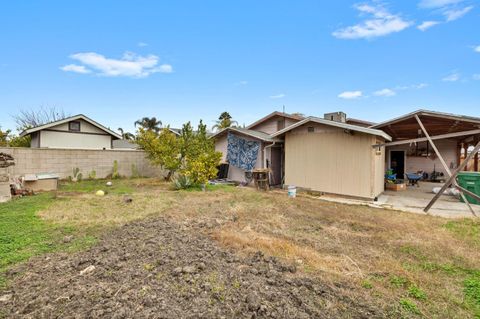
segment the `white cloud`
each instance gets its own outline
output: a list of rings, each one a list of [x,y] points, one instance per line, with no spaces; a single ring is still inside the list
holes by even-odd
[[[475,74],[471,77],[475,80],[480,80],[480,74]]]
[[[478,53],[480,53],[480,45],[479,45],[475,47],[474,46],[474,51]]]
[[[140,47],[144,47],[148,46],[148,44],[144,42],[139,42],[136,44]]]
[[[406,85],[400,86],[396,86],[394,89],[397,91],[401,90],[418,89],[422,89],[428,86],[428,84],[426,83],[417,83],[419,84]]]
[[[443,78],[442,77],[442,81],[447,82],[455,82],[459,80],[460,80],[460,74],[457,72],[452,72],[452,73]]]
[[[168,64],[158,64],[159,59],[156,55],[141,56],[131,52],[125,52],[121,59],[116,59],[108,58],[100,54],[92,52],[87,52],[83,53],[75,53],[69,57],[80,62],[85,66],[73,65],[70,66],[72,72],[87,73],[89,72],[79,72],[78,70],[86,69],[86,67],[95,70],[97,75],[115,77],[123,76],[140,78],[149,76],[154,73],[169,73],[173,72],[172,66]],[[73,66],[74,66],[76,70],[72,70]]]
[[[247,85],[248,83],[248,81],[242,80],[244,81],[240,81],[236,84],[239,85]]]
[[[333,36],[342,39],[359,39],[363,38],[368,39],[387,35],[393,33],[402,31],[412,25],[412,23],[403,19],[400,15],[391,13],[383,7],[379,5],[375,6],[366,4],[361,4],[354,7],[362,14],[367,14],[372,16],[358,24],[337,30],[332,33]]]
[[[464,0],[422,0],[421,2],[420,0],[419,6],[425,8],[438,8],[456,4],[461,2]]]
[[[421,83],[411,86],[416,89],[422,89],[428,86],[428,84],[426,83]]]
[[[282,93],[280,94],[270,96],[271,99],[277,99],[284,98],[286,95]]]
[[[391,89],[385,88],[386,89],[379,90],[374,92],[373,95],[378,96],[385,97],[389,97],[397,95],[395,91]]]
[[[418,29],[422,31],[425,31],[430,28],[434,26],[439,24],[441,22],[437,21],[425,21],[418,25],[417,28]]]
[[[59,68],[62,70],[68,72],[72,72],[84,74],[91,73],[91,70],[87,69],[85,66],[73,64],[69,64]]]
[[[363,94],[362,91],[346,91],[339,94],[338,97],[344,99],[356,99],[362,97]]]
[[[446,18],[446,21],[449,22],[454,21],[462,17],[466,14],[473,9],[473,6],[469,6],[461,9],[453,9],[445,10],[443,13]]]

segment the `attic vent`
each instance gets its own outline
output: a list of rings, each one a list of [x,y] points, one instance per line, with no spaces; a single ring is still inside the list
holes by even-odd
[[[315,131],[314,128],[315,127],[308,127],[307,130],[309,133],[313,133]]]

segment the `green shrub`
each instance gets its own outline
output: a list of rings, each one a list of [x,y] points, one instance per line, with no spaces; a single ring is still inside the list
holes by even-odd
[[[174,185],[175,189],[179,190],[182,189],[187,189],[194,185],[193,184],[192,180],[187,176],[183,175],[178,175],[174,180]]]
[[[73,175],[71,179],[74,182],[81,181],[83,176],[82,173],[81,173],[79,168],[78,167],[73,169]]]

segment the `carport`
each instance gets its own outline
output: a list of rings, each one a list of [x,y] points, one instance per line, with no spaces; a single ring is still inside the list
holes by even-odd
[[[372,126],[372,128],[383,130],[392,137],[392,142],[372,145],[377,148],[386,147],[386,167],[392,169],[400,180],[408,173],[417,173],[423,176],[419,189],[425,190],[429,183],[437,183],[431,185],[441,187],[441,191],[430,200],[424,209],[426,213],[449,186],[453,186],[459,190],[470,212],[475,215],[474,208],[464,199],[464,193],[479,199],[479,196],[468,191],[458,185],[456,179],[457,174],[462,170],[479,171],[479,161],[478,152],[480,148],[480,118],[425,110],[419,110],[391,120]],[[412,192],[411,187],[408,192],[405,192],[405,196]]]

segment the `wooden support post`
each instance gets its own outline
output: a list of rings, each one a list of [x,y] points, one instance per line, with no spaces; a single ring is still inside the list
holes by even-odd
[[[479,171],[479,155],[477,152],[474,157],[474,171],[477,172]],[[476,138],[474,140],[476,144],[479,141],[478,138]]]
[[[464,169],[469,160],[474,157],[474,153],[475,155],[480,149],[480,142],[477,144],[474,149],[464,160],[455,170],[452,174],[452,175],[447,181],[438,193],[434,196],[430,202],[423,211],[427,212],[448,187],[452,184],[455,179],[460,171]]]
[[[442,165],[449,176],[451,179],[452,175],[452,174],[448,166],[434,143],[429,134],[425,128],[418,115],[415,115],[415,118],[429,142],[439,159]],[[464,194],[460,190],[460,195],[462,199],[465,203],[473,215],[476,216],[475,212],[468,201],[467,200]],[[458,185],[455,178],[453,180],[453,184],[454,186],[458,186]],[[427,212],[430,207],[427,206],[425,212]],[[439,193],[440,195],[443,194],[443,190],[442,193]],[[447,187],[449,186],[451,185],[447,185]]]

